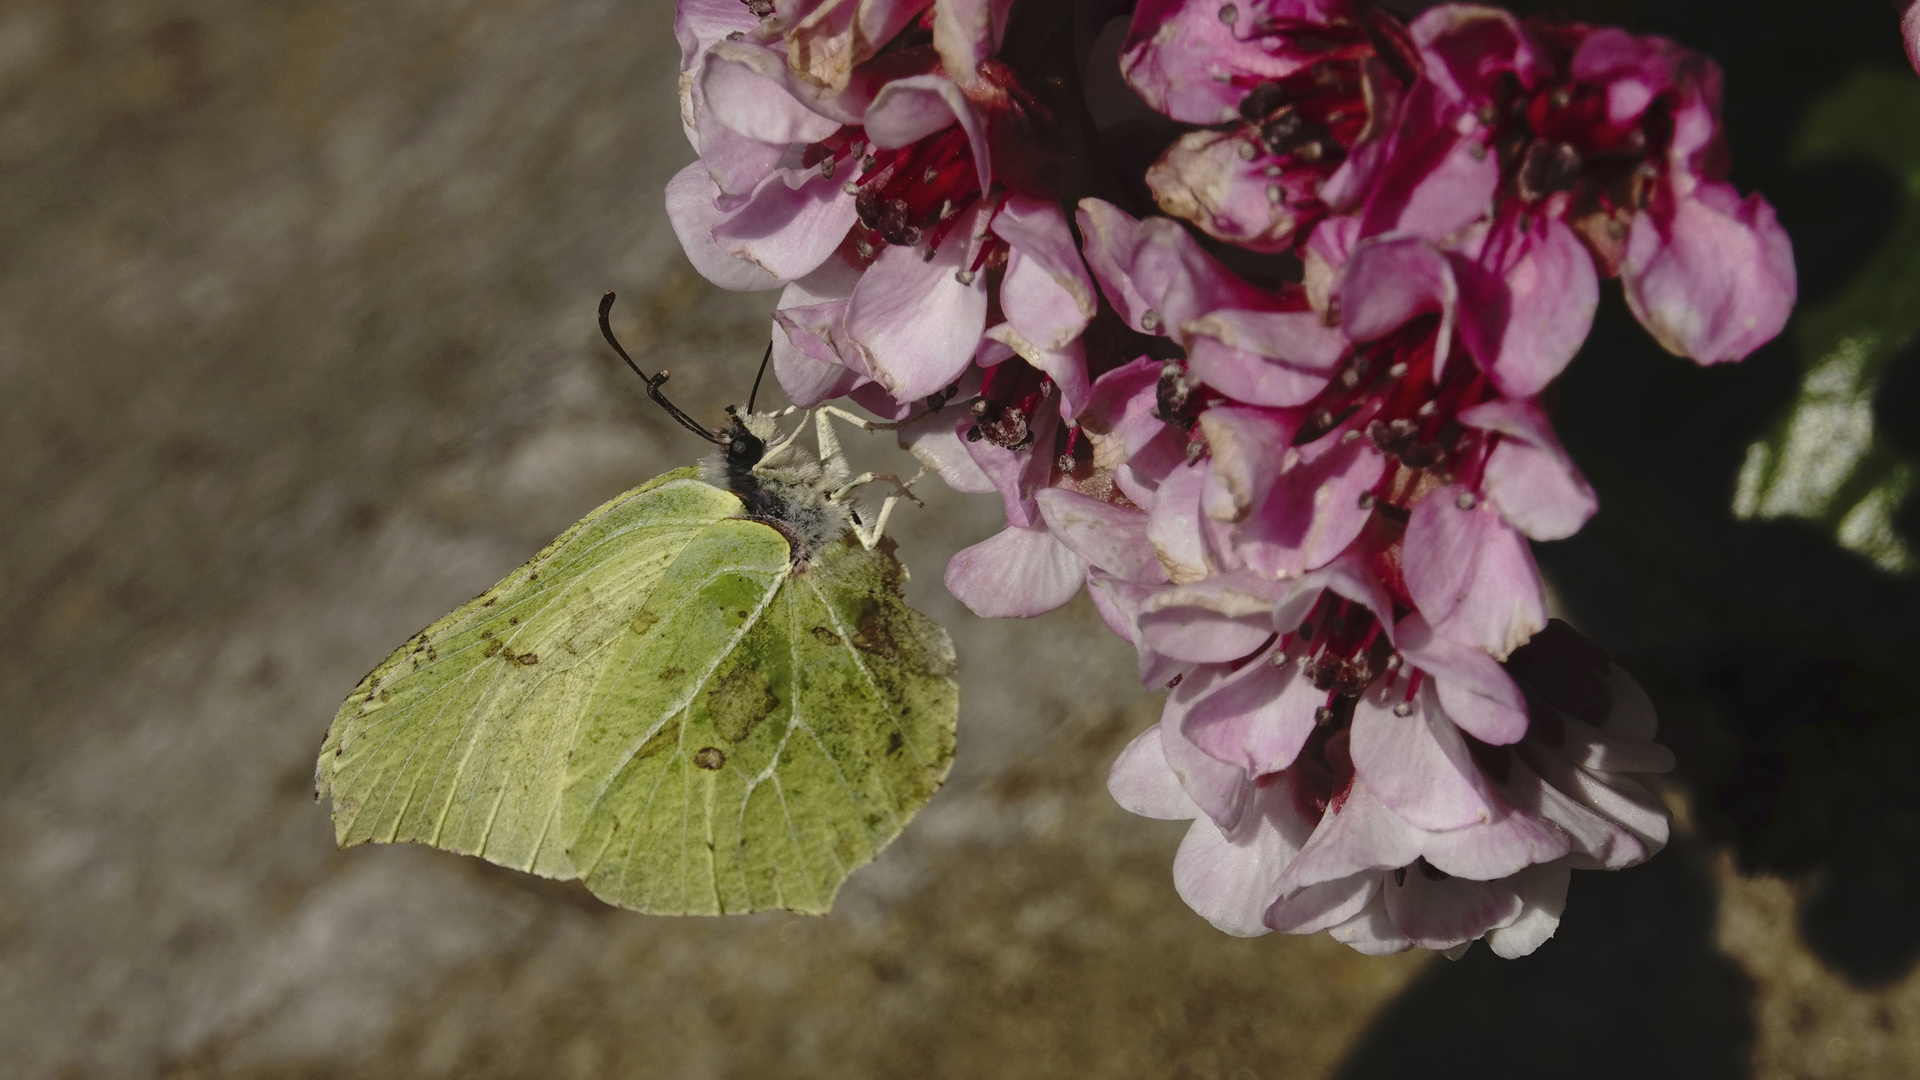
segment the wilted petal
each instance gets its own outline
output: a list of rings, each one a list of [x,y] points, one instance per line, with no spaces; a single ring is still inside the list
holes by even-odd
[[[1523,904],[1521,913],[1511,924],[1488,931],[1485,941],[1495,954],[1505,959],[1513,959],[1530,954],[1554,934],[1563,913],[1570,880],[1570,869],[1563,865],[1544,865],[1527,868],[1514,877],[1513,884],[1518,888]]]
[[[1644,327],[1669,351],[1705,364],[1739,360],[1780,333],[1798,294],[1791,242],[1766,200],[1757,193],[1742,201],[1730,184],[1703,181],[1689,194],[1638,212],[1633,220],[1621,273],[1627,303]]]
[[[722,41],[711,49],[699,78],[705,104],[717,121],[740,134],[760,142],[776,144],[811,143],[826,139],[843,127],[844,119],[821,114],[793,93],[787,63],[777,52],[748,42]]]
[[[1562,371],[1588,337],[1597,308],[1599,288],[1592,257],[1571,228],[1556,218],[1511,214],[1487,239],[1479,260],[1454,259],[1460,292],[1460,335],[1504,396],[1529,397],[1538,393]]]
[[[1119,467],[1132,458],[1148,443],[1168,430],[1168,425],[1154,415],[1157,405],[1157,386],[1162,364],[1146,357],[1142,357],[1102,375],[1093,383],[1088,403],[1080,415],[1080,427],[1094,445],[1096,467],[1110,469]]]
[[[1509,523],[1535,540],[1564,539],[1576,533],[1597,510],[1597,497],[1556,437],[1548,420],[1533,401],[1497,399],[1463,410],[1457,418],[1467,426],[1500,433],[1504,437],[1489,456],[1483,475],[1483,488]]]
[[[1204,129],[1183,134],[1148,170],[1145,178],[1162,212],[1194,223],[1209,235],[1251,250],[1266,253],[1287,251],[1293,245],[1298,218],[1289,199],[1279,197],[1279,181],[1264,175],[1265,161],[1242,155],[1250,139],[1244,131]]]
[[[978,63],[995,54],[1005,33],[1012,0],[939,0],[934,7],[933,41],[944,68],[960,84],[969,85],[975,80]]]
[[[1275,598],[1281,587],[1277,583],[1244,570],[1204,577],[1190,584],[1177,584],[1157,591],[1142,609],[1137,622],[1144,642],[1167,655],[1193,663],[1228,662],[1248,655],[1273,635],[1272,614]]]
[[[1050,531],[1086,562],[1120,578],[1150,584],[1167,580],[1146,533],[1147,515],[1140,510],[1120,506],[1061,488],[1045,488],[1035,493],[1035,500]]]
[[[1443,875],[1434,876],[1417,867],[1388,882],[1385,891],[1386,910],[1395,927],[1417,946],[1442,951],[1479,938],[1490,930],[1509,925],[1519,917],[1524,905],[1515,886],[1505,881],[1470,881]]]
[[[1382,702],[1383,692],[1367,692],[1355,704],[1352,723],[1351,752],[1356,772],[1376,798],[1407,824],[1422,830],[1450,830],[1493,820],[1498,810],[1494,797],[1458,730],[1443,712],[1430,684],[1419,689],[1408,715],[1399,715],[1394,707],[1403,695],[1391,692],[1392,702]],[[1398,690],[1405,683],[1397,682],[1389,690]]]
[[[667,183],[666,206],[670,222],[689,260],[703,277],[723,288],[736,291],[753,291],[777,287],[781,281],[759,265],[737,258],[714,240],[713,229],[725,216],[713,203],[720,192],[702,164],[696,161],[682,169]]]
[[[1345,53],[1330,51],[1321,34],[1302,33],[1297,40],[1291,35],[1240,34],[1261,17],[1306,28],[1353,21],[1353,12],[1346,0],[1269,0],[1245,9],[1245,20],[1222,18],[1220,6],[1183,0],[1147,0],[1136,7],[1121,57],[1121,72],[1144,100],[1170,117],[1186,123],[1213,124],[1232,114],[1249,87],[1259,82],[1282,78],[1320,60],[1345,58]]]
[[[1240,520],[1262,499],[1277,478],[1298,421],[1282,413],[1239,406],[1217,406],[1202,413],[1199,423],[1211,452],[1211,471],[1230,499],[1224,515],[1209,512],[1219,520]]]
[[[1167,762],[1162,748],[1159,724],[1154,724],[1133,739],[1114,762],[1108,778],[1108,790],[1119,805],[1133,814],[1155,819],[1176,820],[1203,817],[1202,812],[1186,794],[1177,777]]]
[[[947,568],[944,581],[949,591],[974,613],[986,617],[1030,617],[1057,608],[1072,598],[1084,581],[1088,565],[1043,527],[1011,527],[954,555]]]
[[[847,86],[855,68],[896,35],[927,6],[927,0],[778,0],[774,9],[785,29],[784,37],[789,50],[792,70],[808,83],[836,93]]]
[[[1547,624],[1544,590],[1526,539],[1508,525],[1491,503],[1479,502],[1457,483],[1429,492],[1413,509],[1404,539],[1403,569],[1408,590],[1421,613],[1435,629],[1459,642],[1480,648],[1501,660]]]
[[[1149,516],[1148,536],[1171,580],[1178,584],[1201,581],[1215,570],[1208,557],[1208,544],[1202,529],[1201,497],[1206,475],[1204,465],[1190,464],[1174,468],[1159,484]]]

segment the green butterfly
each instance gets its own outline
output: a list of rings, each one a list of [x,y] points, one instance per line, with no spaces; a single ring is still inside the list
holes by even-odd
[[[663,397],[664,372],[645,378],[650,395],[679,422],[720,447],[715,461],[665,474],[600,506],[508,577],[408,641],[364,679],[335,716],[316,765],[316,797],[331,797],[338,843],[416,841],[552,878],[577,879],[607,903],[655,914],[724,914],[775,908],[824,913],[848,873],[874,858],[942,784],[953,759],[957,705],[953,647],[945,630],[904,603],[905,572],[882,537],[887,517],[907,486],[889,475],[850,476],[829,419],[866,423],[835,408],[817,410],[818,459],[775,425],[781,414],[730,410],[727,427],[711,433]],[[846,503],[854,488],[878,479],[897,486],[869,526]],[[612,292],[601,303],[602,332],[632,367],[606,321]]]

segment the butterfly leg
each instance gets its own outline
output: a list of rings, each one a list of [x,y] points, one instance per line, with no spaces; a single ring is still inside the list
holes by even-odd
[[[815,411],[816,435],[820,461],[828,484],[835,487],[847,486],[851,471],[831,422],[837,420],[856,425],[866,431],[880,430],[882,425],[832,405],[821,405]]]
[[[893,484],[895,491],[884,498],[874,522],[868,527],[856,519],[852,527],[863,548],[871,551],[884,535],[886,526],[895,507],[903,497],[920,506],[925,506],[910,490],[926,474],[927,469],[923,468],[910,479],[902,482],[895,474],[867,472],[850,480],[829,495],[830,501],[839,501],[855,489],[867,483],[884,481]]]

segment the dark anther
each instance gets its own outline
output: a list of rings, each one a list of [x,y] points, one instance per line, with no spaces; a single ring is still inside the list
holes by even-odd
[[[968,428],[965,437],[968,442],[978,442],[983,438],[983,434],[978,426]]]
[[[1259,134],[1262,143],[1270,153],[1277,155],[1285,153],[1300,134],[1304,126],[1298,114],[1288,112],[1262,125]]]
[[[947,402],[948,398],[940,393],[936,393],[926,398],[925,403],[930,412],[939,412]]]
[[[744,4],[755,17],[764,19],[773,14],[776,6],[772,0],[743,0]]]
[[[1278,82],[1265,82],[1255,86],[1242,100],[1239,106],[1240,115],[1249,123],[1258,123],[1283,105],[1286,94],[1285,90]],[[1297,127],[1297,118],[1291,116],[1286,119],[1292,120]]]

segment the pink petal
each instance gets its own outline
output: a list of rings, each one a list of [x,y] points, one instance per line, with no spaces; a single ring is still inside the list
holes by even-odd
[[[1274,628],[1281,633],[1291,632],[1300,626],[1325,591],[1331,591],[1344,599],[1358,603],[1370,610],[1381,625],[1389,641],[1393,641],[1397,633],[1392,617],[1393,605],[1361,553],[1350,552],[1294,581],[1275,607],[1273,617]]]
[[[1679,195],[1635,214],[1621,271],[1627,303],[1644,327],[1669,351],[1705,364],[1739,360],[1780,333],[1797,297],[1797,278],[1790,239],[1778,223],[1772,207],[1757,193],[1742,201],[1729,183],[1701,182],[1690,195]]]
[[[1324,389],[1334,366],[1344,356],[1347,345],[1344,335],[1322,323],[1318,314],[1310,310],[1294,312],[1258,312],[1223,310],[1186,322],[1181,330],[1187,341],[1190,373],[1233,399],[1255,405],[1287,407],[1304,404]],[[1284,359],[1291,354],[1302,360]]]
[[[1545,61],[1538,55],[1528,34],[1513,15],[1497,7],[1452,3],[1433,6],[1410,23],[1407,30],[1427,63],[1425,76],[1451,100],[1469,108],[1494,96],[1503,75],[1513,74],[1523,87],[1532,88],[1542,73]]]
[[[1610,665],[1604,677],[1611,706],[1599,725],[1607,732],[1626,738],[1648,741],[1655,737],[1657,730],[1657,716],[1653,704],[1643,688],[1623,669],[1616,665]]]
[[[1311,934],[1343,924],[1357,917],[1373,903],[1382,885],[1382,875],[1376,871],[1369,871],[1310,886],[1274,903],[1266,913],[1265,922],[1271,929],[1290,934]]]
[[[1250,567],[1277,577],[1292,577],[1327,564],[1345,550],[1361,532],[1372,512],[1361,505],[1360,497],[1379,483],[1386,460],[1368,439],[1344,440],[1344,431],[1339,429],[1301,449],[1301,459],[1282,473],[1262,503],[1235,536],[1242,556]]]
[[[690,261],[701,275],[720,287],[736,291],[752,291],[777,287],[780,280],[761,267],[736,257],[715,242],[711,231],[724,217],[714,204],[720,192],[701,163],[696,161],[679,171],[667,184],[666,205],[670,222]]]
[[[1259,82],[1281,78],[1329,56],[1326,46],[1305,34],[1297,45],[1290,37],[1249,34],[1244,40],[1234,27],[1244,31],[1258,18],[1272,18],[1281,23],[1325,24],[1335,20],[1350,21],[1355,17],[1345,0],[1271,0],[1246,10],[1246,22],[1231,25],[1220,16],[1220,6],[1179,0],[1147,0],[1136,7],[1121,58],[1121,70],[1134,89],[1160,112],[1185,123],[1214,124],[1233,112],[1248,88]]]
[[[1382,702],[1383,693],[1369,692],[1356,701],[1352,723],[1351,752],[1356,772],[1376,798],[1410,826],[1425,830],[1452,830],[1492,820],[1498,810],[1493,795],[1458,730],[1442,711],[1431,686],[1423,686],[1413,700],[1414,708],[1407,716],[1397,715],[1393,704],[1402,698],[1403,679],[1390,686],[1392,702]]]
[[[1107,298],[1131,327],[1144,333],[1181,336],[1186,322],[1218,309],[1274,310],[1283,307],[1282,300],[1240,279],[1200,247],[1199,243],[1177,222],[1160,216],[1138,221],[1111,204],[1092,198],[1080,200],[1078,217],[1083,239],[1082,252]]]
[[[1460,643],[1478,647],[1500,660],[1547,624],[1544,589],[1526,540],[1504,521],[1491,502],[1476,502],[1470,492],[1456,483],[1428,493],[1413,509],[1404,539],[1403,570],[1411,598],[1434,629]]]
[[[1455,125],[1460,113],[1452,103],[1441,101],[1431,84],[1416,84],[1402,113],[1402,127],[1393,144],[1391,160],[1385,164],[1360,216],[1362,236],[1404,232],[1440,243],[1483,216],[1497,191],[1500,177],[1499,154],[1486,150],[1482,134],[1462,135]]]
[[[981,190],[985,190],[993,184],[990,152],[985,126],[966,96],[952,80],[940,74],[924,74],[891,81],[877,93],[863,120],[867,135],[874,145],[885,150],[905,147],[958,122],[967,135]]]
[[[1532,866],[1514,876],[1511,883],[1518,888],[1523,904],[1521,914],[1511,924],[1488,931],[1484,939],[1495,954],[1505,959],[1513,959],[1529,955],[1554,934],[1564,909],[1570,878],[1570,869],[1563,865]]]
[[[861,350],[874,377],[895,399],[905,401],[927,397],[951,384],[969,366],[984,330],[988,303],[985,274],[963,282],[955,275],[969,265],[974,245],[966,241],[973,219],[967,218],[928,261],[920,250],[893,244],[882,251],[857,285],[849,302],[846,323],[848,337]]]
[[[1901,28],[1909,62],[1920,73],[1920,0],[1911,0],[1906,5],[1901,17]]]
[[[1351,919],[1329,930],[1329,936],[1365,955],[1386,955],[1406,951],[1413,943],[1395,928],[1386,908],[1383,888],[1375,893],[1365,908]]]
[[[1254,937],[1271,932],[1263,917],[1278,896],[1277,879],[1313,828],[1296,810],[1290,782],[1278,777],[1275,782],[1256,789],[1252,804],[1237,827],[1227,834],[1205,817],[1196,820],[1181,844],[1173,865],[1176,890],[1191,908],[1218,929],[1238,937]]]
[[[1585,868],[1617,869],[1643,862],[1650,855],[1647,846],[1634,833],[1548,784],[1523,761],[1516,758],[1509,763],[1509,772],[1502,789],[1511,804],[1522,813],[1552,824],[1567,835],[1570,844],[1569,857]]]
[[[1487,881],[1506,877],[1531,864],[1550,862],[1566,855],[1572,847],[1568,836],[1557,827],[1529,813],[1511,808],[1501,799],[1500,812],[1491,822],[1454,830],[1425,834],[1421,845],[1423,857],[1435,868],[1464,879]]]
[[[1439,313],[1443,318],[1436,345],[1435,378],[1439,375],[1456,310],[1458,291],[1454,275],[1446,258],[1426,241],[1413,236],[1394,236],[1365,241],[1356,246],[1348,260],[1340,291],[1340,307],[1343,331],[1357,342],[1381,337],[1424,313]]]
[[[1309,840],[1284,873],[1280,882],[1283,896],[1290,896],[1299,890],[1322,882],[1335,881],[1366,870],[1388,870],[1408,865],[1421,856],[1420,845],[1425,835],[1402,820],[1371,794],[1363,780],[1355,779],[1345,801],[1329,808]]]
[[[1120,506],[1061,488],[1044,488],[1034,494],[1040,512],[1052,534],[1089,564],[1123,579],[1149,584],[1166,581],[1165,574],[1146,535],[1147,515],[1139,510]]]
[[[1462,338],[1503,395],[1527,398],[1538,393],[1565,368],[1588,337],[1597,308],[1599,287],[1592,256],[1571,228],[1556,218],[1519,214],[1511,215],[1490,233],[1478,263],[1457,257],[1454,261],[1460,292],[1460,330]]]
[[[1242,767],[1251,775],[1264,775],[1290,766],[1315,727],[1315,709],[1326,701],[1326,691],[1317,689],[1283,653],[1268,651],[1234,670],[1223,664],[1209,664],[1195,670],[1170,693],[1166,707],[1169,716],[1177,715],[1182,732],[1192,743],[1216,759]]]
[[[1525,698],[1506,671],[1483,651],[1459,643],[1436,632],[1417,611],[1402,619],[1396,628],[1394,643],[1410,664],[1431,676],[1440,706],[1455,724],[1490,745],[1507,745],[1522,738],[1530,726]]]
[[[999,294],[1003,311],[1021,336],[1042,350],[1059,351],[1075,340],[1097,311],[1096,293],[1065,216],[1054,203],[1018,194],[1009,197],[990,225],[993,232],[1008,242],[1011,249],[1005,277]]]
[[[740,134],[760,142],[777,144],[810,143],[824,139],[841,129],[844,120],[824,115],[793,95],[788,67],[783,57],[770,49],[747,42],[721,41],[710,50],[699,80],[704,102],[717,121]]]
[[[1241,768],[1218,761],[1191,744],[1179,731],[1177,722],[1169,722],[1164,716],[1159,725],[1162,746],[1166,761],[1191,799],[1220,830],[1231,831],[1239,825],[1253,799],[1255,788]]]
[[[947,568],[944,581],[950,593],[976,614],[985,617],[1033,617],[1063,605],[1077,593],[1085,579],[1087,564],[1042,527],[1011,527],[954,555]]]
[[[1461,411],[1459,421],[1468,426],[1501,433],[1503,438],[1490,455],[1483,476],[1482,486],[1510,524],[1535,540],[1561,540],[1576,533],[1597,510],[1597,496],[1559,442],[1547,418],[1533,401],[1497,399]]]
[[[1386,910],[1395,927],[1417,946],[1441,951],[1479,938],[1490,930],[1510,924],[1518,918],[1524,906],[1517,889],[1511,883],[1470,881],[1445,876],[1435,879],[1417,866],[1385,886]]]
[[[1110,794],[1121,807],[1139,816],[1165,820],[1182,820],[1203,817],[1202,812],[1186,794],[1173,770],[1167,763],[1161,742],[1159,725],[1155,724],[1134,738],[1121,753],[1111,768],[1107,784]]]
[[[818,170],[799,176],[799,186],[790,186],[790,174],[783,170],[771,173],[712,229],[714,241],[733,255],[757,265],[783,281],[796,279],[814,271],[833,255],[857,217],[854,197],[846,193],[839,183]]]

